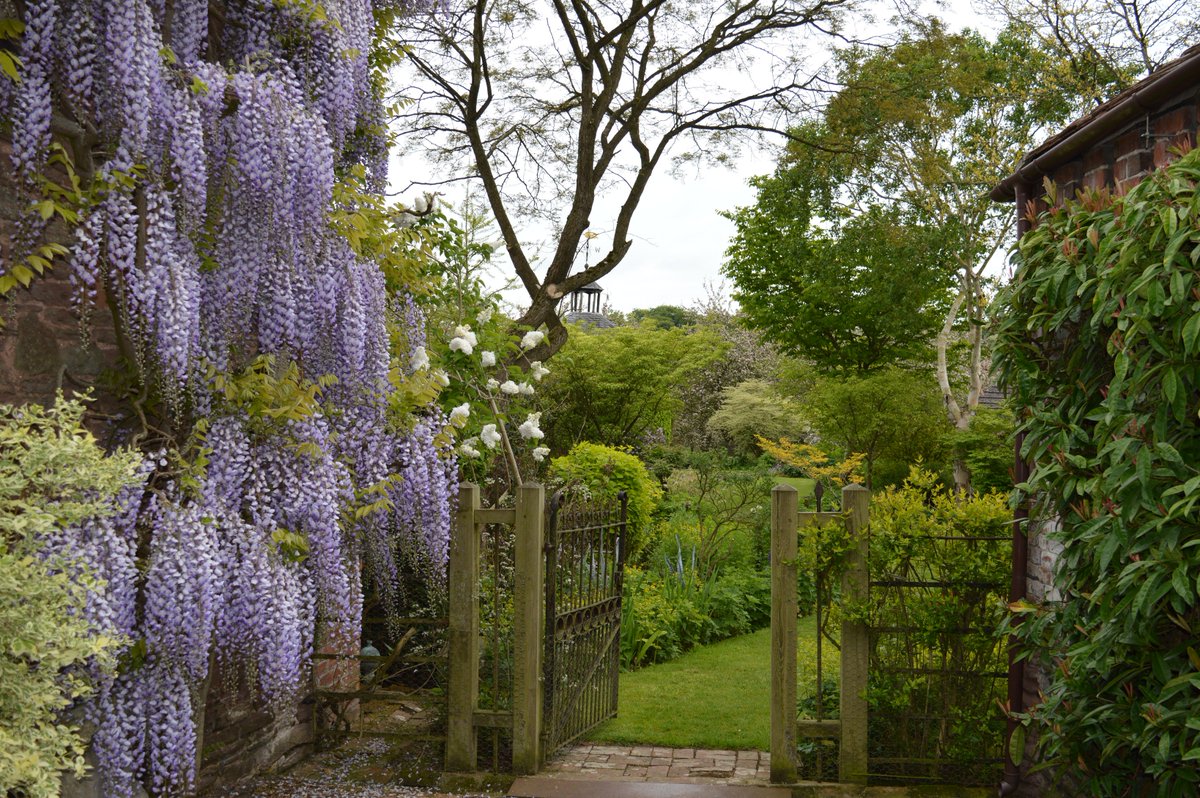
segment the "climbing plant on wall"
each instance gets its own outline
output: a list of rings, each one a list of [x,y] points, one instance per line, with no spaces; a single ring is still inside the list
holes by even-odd
[[[1200,782],[1200,734],[1194,712],[1200,665],[1196,636],[1200,628],[1200,432],[1197,421],[1200,380],[1200,152],[1192,151],[1122,196],[1088,192],[1077,201],[1055,202],[1055,188],[1049,185],[1051,206],[1019,243],[1017,273],[1001,299],[995,364],[1018,413],[1018,428],[1026,434],[1023,453],[1034,464],[1029,482],[1020,489],[1044,502],[1044,514],[1061,519],[1061,531],[1053,534],[1064,545],[1054,580],[1062,600],[1016,606],[1017,633],[1046,664],[1045,700],[1031,711],[1046,757],[1076,774],[1082,795],[1108,796],[1138,794],[1194,795]]]
[[[285,712],[303,682],[314,640],[355,648],[360,626],[363,563],[384,594],[395,575],[397,547],[413,549],[435,566],[444,559],[457,472],[443,415],[430,404],[440,388],[437,375],[410,356],[424,336],[422,316],[406,295],[421,288],[420,248],[381,195],[386,178],[387,138],[380,92],[392,55],[373,44],[377,25],[400,11],[399,4],[366,0],[85,0],[28,0],[0,33],[14,43],[0,69],[3,132],[13,143],[12,167],[30,201],[0,274],[0,292],[13,295],[60,255],[85,316],[102,299],[115,322],[130,389],[131,440],[146,455],[139,488],[104,516],[67,526],[56,536],[55,551],[78,551],[104,600],[88,603],[88,620],[98,632],[126,641],[117,678],[101,683],[88,709],[107,796],[131,795],[140,784],[156,795],[180,794],[192,788],[199,736],[194,714],[215,666],[252,686],[265,705]],[[46,228],[57,216],[74,230],[70,247],[45,244]]]

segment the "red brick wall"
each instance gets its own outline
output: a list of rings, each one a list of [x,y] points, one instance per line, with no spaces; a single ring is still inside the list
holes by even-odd
[[[1178,98],[1162,110],[1141,119],[1129,127],[1097,144],[1077,158],[1058,167],[1053,176],[1061,198],[1071,197],[1082,188],[1097,189],[1107,187],[1119,193],[1127,192],[1152,170],[1166,165],[1175,159],[1180,148],[1186,149],[1197,144],[1197,98],[1193,96],[1189,98]],[[1040,192],[1040,186],[1034,186],[1034,194]]]

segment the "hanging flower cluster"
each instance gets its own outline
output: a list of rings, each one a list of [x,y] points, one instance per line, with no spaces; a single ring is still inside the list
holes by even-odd
[[[143,383],[157,389],[178,419],[204,418],[202,467],[196,485],[177,480],[166,453],[146,458],[145,484],[121,497],[119,512],[63,530],[50,545],[81,559],[102,582],[87,607],[93,625],[132,641],[121,674],[100,689],[90,709],[106,795],[130,796],[141,783],[161,795],[190,790],[196,761],[195,688],[217,661],[225,673],[242,672],[268,706],[285,709],[303,683],[316,635],[352,646],[361,628],[363,560],[385,594],[394,580],[397,539],[421,548],[432,563],[444,562],[458,474],[452,451],[440,433],[451,420],[428,408],[399,426],[388,415],[395,384],[386,319],[403,318],[411,350],[400,372],[428,371],[421,313],[408,298],[389,296],[379,264],[358,254],[330,221],[340,174],[360,174],[368,191],[382,187],[386,174],[385,127],[368,60],[373,30],[373,0],[320,0],[321,15],[302,0],[225,0],[219,27],[206,0],[27,0],[20,51],[20,80],[0,91],[0,110],[11,123],[14,171],[31,192],[51,155],[51,126],[57,114],[85,133],[88,149],[101,154],[82,199],[68,266],[80,307],[90,309],[102,289],[109,297]],[[321,381],[321,389],[306,412],[263,421],[223,392],[215,375],[237,374],[261,362],[298,367],[297,383]],[[22,217],[8,268],[35,248],[46,227],[42,213]],[[373,490],[387,497],[368,512],[356,514]]]

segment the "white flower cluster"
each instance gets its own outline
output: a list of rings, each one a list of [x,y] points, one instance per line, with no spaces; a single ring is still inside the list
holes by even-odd
[[[544,433],[540,428],[540,422],[541,412],[536,412],[528,415],[526,420],[519,426],[518,430],[522,438],[538,440],[544,437]]]
[[[485,446],[490,449],[494,449],[501,441],[501,435],[497,428],[497,424],[493,423],[484,426],[481,432],[480,437]]]
[[[411,367],[414,372],[428,370],[430,366],[430,360],[427,352],[424,346],[417,346],[413,351],[411,358]]]
[[[471,355],[474,348],[478,343],[475,333],[467,326],[460,325],[455,328],[454,335],[449,342],[449,347],[451,351],[459,351],[466,355]]]
[[[489,393],[498,393],[508,396],[531,396],[536,393],[533,383],[541,381],[551,371],[540,361],[532,361],[529,366],[526,380],[519,382],[509,378],[502,382],[491,376],[484,385]],[[484,449],[496,449],[504,438],[499,427],[500,422],[484,424],[479,435],[462,440],[456,448],[460,456],[470,458],[480,457]],[[478,338],[468,325],[457,325],[449,342],[449,349],[470,356],[478,345]],[[536,442],[541,440],[545,434],[540,427],[541,412],[528,414],[524,422],[517,427],[522,439]],[[453,408],[449,415],[449,423],[460,430],[466,426],[471,415],[470,403],[464,403]],[[538,330],[530,330],[523,335],[519,344],[522,351],[533,349],[545,339],[545,334]],[[412,358],[413,370],[428,370],[430,365],[428,355],[423,348],[416,348]],[[494,350],[481,350],[478,354],[483,368],[495,368],[500,358]],[[543,462],[550,452],[549,447],[538,445],[530,452],[535,462]],[[475,316],[479,324],[485,324],[492,318],[492,308],[485,308]],[[433,372],[434,377],[441,385],[448,385],[449,380],[445,372],[439,369]]]

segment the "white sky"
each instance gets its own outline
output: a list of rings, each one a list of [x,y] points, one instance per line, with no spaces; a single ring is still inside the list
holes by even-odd
[[[601,281],[607,303],[621,311],[667,304],[689,307],[706,297],[705,283],[721,283],[720,267],[734,227],[719,212],[754,203],[754,191],[747,183],[751,177],[773,171],[778,144],[764,148],[748,147],[731,166],[687,167],[679,174],[672,174],[664,167],[651,178],[631,225],[632,247],[620,265]],[[947,0],[938,6],[922,3],[954,26],[993,30],[995,26],[973,10],[971,0]],[[425,167],[421,162],[408,159],[392,163],[394,188],[422,178],[418,175]],[[615,204],[600,198],[592,220],[615,216]],[[527,296],[520,289],[506,293],[505,298],[518,306],[527,304]],[[508,263],[502,252],[498,256],[499,267]],[[522,239],[538,238],[532,231]],[[457,202],[448,190],[446,200]]]

